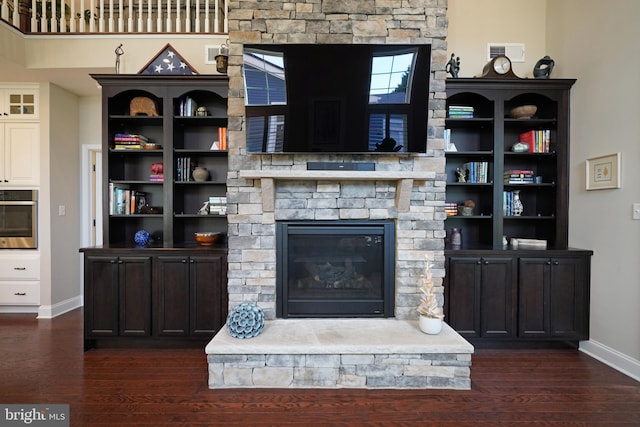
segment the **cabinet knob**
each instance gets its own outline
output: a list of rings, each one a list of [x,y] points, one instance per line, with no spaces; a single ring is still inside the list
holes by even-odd
[[[194,263],[196,262],[192,259],[190,259],[190,263]]]
[[[479,260],[475,263],[478,265],[481,265],[481,260]]]
[[[26,296],[26,292],[15,292],[14,295],[17,296]]]
[[[186,263],[187,261],[187,260],[183,258],[181,261],[182,263]]]
[[[15,270],[23,271],[27,269],[24,267],[14,267],[14,271]]]
[[[546,264],[547,265],[551,265],[551,261],[547,261]]]
[[[559,265],[559,263],[557,260],[552,263],[555,265]]]

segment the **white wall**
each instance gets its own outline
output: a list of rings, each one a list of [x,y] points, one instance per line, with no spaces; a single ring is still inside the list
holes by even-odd
[[[80,156],[78,145],[79,114],[77,97],[69,92],[54,85],[49,85],[49,123],[50,127],[49,138],[49,160],[50,170],[48,182],[50,195],[49,209],[51,244],[50,250],[51,258],[51,287],[49,304],[44,303],[40,310],[40,317],[46,317],[46,310],[53,316],[77,307],[81,302],[81,289],[78,273],[80,267],[78,255],[80,213],[79,192],[80,184],[79,180]],[[64,215],[59,211],[64,209]]]
[[[520,77],[531,77],[533,69],[537,61],[547,54],[545,47],[545,38],[546,0],[448,0],[448,18],[449,24],[447,40],[447,50],[449,54],[454,53],[461,58],[461,66],[459,77],[473,77],[480,74],[487,61],[487,43],[525,43],[525,63],[513,63],[514,73]]]
[[[637,166],[640,156],[640,82],[638,78],[640,58],[637,54],[637,45],[640,40],[640,3],[636,0],[618,0],[606,2],[595,0],[548,1],[548,44],[551,56],[562,59],[557,67],[559,77],[574,77],[578,79],[572,94],[570,189],[571,193],[569,238],[572,245],[594,249],[592,264],[591,321],[591,340],[583,347],[589,352],[601,358],[617,357],[635,377],[640,378],[640,221],[631,219],[631,203],[640,201],[640,170]],[[585,159],[616,152],[622,153],[622,189],[585,191]]]
[[[448,50],[461,57],[461,77],[471,77],[480,73],[486,61],[486,42],[526,42],[526,64],[514,64],[516,75],[529,78],[536,61],[547,54],[556,62],[551,78],[578,78],[572,90],[569,234],[569,246],[593,250],[591,286],[591,326],[590,341],[581,343],[582,350],[640,380],[640,221],[631,221],[631,203],[640,201],[640,168],[635,167],[640,157],[640,106],[640,84],[638,80],[640,58],[637,54],[637,44],[640,40],[640,27],[636,22],[640,14],[640,3],[636,0],[618,0],[607,2],[599,0],[449,0],[449,27]],[[622,152],[622,188],[614,190],[585,191],[585,159],[616,152]]]

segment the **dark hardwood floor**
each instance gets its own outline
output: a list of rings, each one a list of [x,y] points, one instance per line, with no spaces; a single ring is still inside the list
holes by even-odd
[[[37,320],[34,315],[0,314],[0,403],[70,404],[71,426],[185,425],[266,426],[309,425],[322,426],[492,426],[536,425],[541,426],[640,426],[640,383],[575,350],[565,349],[541,350],[477,350],[473,357],[471,391],[422,390],[298,389],[250,389],[208,390],[206,356],[202,348],[167,350],[123,349],[100,349],[83,352],[81,310],[75,310],[51,320]]]

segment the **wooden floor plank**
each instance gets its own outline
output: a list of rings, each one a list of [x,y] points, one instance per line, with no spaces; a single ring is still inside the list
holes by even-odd
[[[53,319],[39,321],[34,315],[0,314],[0,403],[70,403],[72,426],[299,426],[425,426],[436,425],[440,427],[562,426],[640,426],[640,383],[573,349],[498,350],[480,349],[473,355],[471,371],[472,389],[463,391],[434,390],[308,389],[208,389],[206,356],[202,348],[186,349],[100,349],[83,352],[82,310],[76,310]]]

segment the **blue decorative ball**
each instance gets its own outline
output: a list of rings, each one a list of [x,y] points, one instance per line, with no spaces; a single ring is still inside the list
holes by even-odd
[[[144,230],[140,230],[135,233],[134,240],[137,246],[146,246],[148,243],[150,238],[150,234],[148,231]]]
[[[253,303],[244,303],[235,307],[227,316],[227,327],[229,332],[232,337],[241,339],[252,338],[260,334],[264,327],[265,320],[263,311],[260,307]]]

